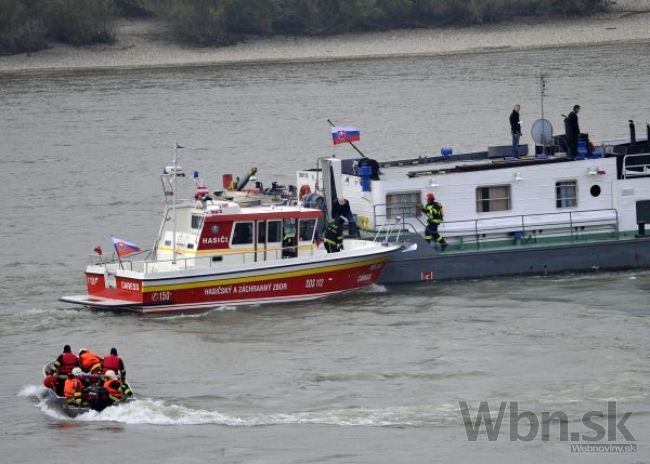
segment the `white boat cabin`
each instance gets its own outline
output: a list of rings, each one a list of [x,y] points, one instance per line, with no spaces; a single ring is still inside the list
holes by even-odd
[[[318,222],[322,220],[323,213],[319,210],[302,208],[297,206],[274,206],[242,207],[235,202],[208,200],[187,201],[176,205],[176,221],[171,221],[171,213],[169,209],[164,217],[160,235],[155,248],[158,262],[182,259],[188,267],[210,267],[217,263],[230,264],[241,264],[313,255],[316,248],[314,240]]]
[[[367,231],[377,231],[389,225],[401,224],[403,229],[422,233],[427,219],[419,211],[426,202],[426,195],[432,192],[444,208],[444,221],[439,230],[451,243],[462,244],[481,240],[524,239],[536,242],[547,238],[586,236],[591,235],[634,236],[639,223],[650,222],[650,158],[647,141],[631,146],[627,144],[603,145],[592,158],[569,160],[564,152],[541,158],[534,155],[512,160],[491,157],[489,151],[445,156],[436,156],[381,162],[365,159],[347,159],[331,158],[322,160],[320,169],[297,172],[297,186],[307,185],[311,191],[322,190],[329,207],[336,196],[347,198],[361,228]]]

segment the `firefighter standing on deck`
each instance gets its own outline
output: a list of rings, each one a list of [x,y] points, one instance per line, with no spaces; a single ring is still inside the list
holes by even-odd
[[[339,217],[336,221],[330,223],[325,230],[324,237],[325,247],[328,253],[338,252],[342,250],[343,238],[343,234],[342,225],[344,221],[343,217]]]
[[[443,236],[438,233],[438,228],[443,219],[444,214],[442,205],[435,201],[435,196],[430,192],[427,196],[427,203],[423,208],[424,211],[427,217],[427,224],[424,237],[427,242],[430,243],[432,239],[441,246],[441,251],[446,250],[447,244]]]

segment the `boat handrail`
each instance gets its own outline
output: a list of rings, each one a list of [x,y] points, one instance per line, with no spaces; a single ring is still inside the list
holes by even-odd
[[[148,273],[153,267],[164,267],[171,264],[170,269],[181,270],[211,268],[219,265],[225,255],[221,254],[214,254],[203,256],[180,257],[177,255],[176,259],[156,260],[136,260],[130,259],[136,255],[140,255],[145,253],[149,250],[144,250],[136,254],[130,255],[127,259],[123,258],[119,259],[114,251],[111,255],[111,259],[106,259],[104,255],[89,254],[91,265],[102,266],[113,264],[125,270]],[[241,264],[256,262],[256,255],[266,252],[274,253],[277,256],[281,256],[286,251],[292,252],[297,249],[308,251],[309,256],[313,256],[319,247],[314,243],[308,244],[296,245],[274,248],[270,250],[261,249],[253,251],[245,251],[229,253],[226,256],[242,256]],[[215,257],[219,257],[222,259],[214,260]],[[198,264],[204,262],[206,264]]]
[[[403,232],[407,232],[418,235],[419,233],[413,224],[407,222],[402,224],[398,221],[393,224],[386,224],[381,226],[377,229],[373,238],[373,241],[383,243],[400,242],[401,237]],[[383,240],[381,239],[383,235]]]
[[[568,230],[572,242],[577,234],[583,232],[585,227],[593,229],[605,227],[611,228],[616,238],[620,238],[619,229],[619,217],[617,209],[612,208],[538,213],[519,215],[498,216],[486,218],[480,218],[457,221],[444,221],[440,227],[440,231],[448,237],[457,237],[463,240],[468,237],[473,237],[478,245],[481,241],[502,240],[504,233],[511,234],[516,238],[523,238],[531,235],[535,236],[545,229],[550,229],[556,232],[561,229]],[[395,218],[400,224],[402,230],[411,229],[418,235],[422,235],[422,230],[417,231],[412,221],[416,221],[424,230],[425,225],[418,216],[405,217],[399,216]],[[389,223],[374,226],[377,231],[376,238],[380,233],[385,233],[386,227]],[[412,202],[408,207],[409,212],[414,211]],[[398,207],[392,203],[391,208],[394,210]],[[375,214],[375,219],[383,216]],[[374,207],[386,206],[381,204]]]
[[[526,222],[526,218],[542,217],[547,216],[557,216],[566,215],[569,223],[603,221],[601,217],[590,218],[588,217],[581,221],[579,215],[587,213],[610,213],[607,219],[618,222],[618,211],[614,208],[607,208],[603,209],[596,209],[569,211],[563,211],[500,216],[489,217],[452,221],[444,221],[440,227],[448,226],[451,224],[460,224],[465,223],[472,224],[472,229],[477,231],[479,222],[488,222],[509,221],[508,227],[528,226],[535,225],[533,222]],[[395,216],[391,215],[393,219],[400,221],[403,227],[410,223],[406,219],[418,221],[423,227],[425,224],[417,217],[420,216],[411,214],[414,210],[417,211],[417,203],[408,202],[389,205],[394,212],[397,208],[401,213]],[[375,229],[389,223],[378,224],[377,219],[388,216],[385,214],[381,215],[376,212],[377,208],[382,207],[386,207],[387,203],[374,205],[373,209]],[[537,225],[549,225],[546,221]],[[517,225],[515,226],[513,219],[517,219]],[[573,219],[576,215],[578,220]]]
[[[646,162],[639,163],[635,164],[628,164],[628,159],[635,158],[643,157],[648,158],[650,154],[646,153],[640,154],[632,154],[623,156],[623,161],[622,178],[626,179],[629,177],[641,177],[650,176],[650,163]]]
[[[118,263],[121,261],[114,250],[111,254],[101,254],[93,253],[88,255],[88,264],[93,265],[101,266],[107,264],[114,263]],[[129,254],[129,258],[143,255],[145,256],[145,260],[151,255],[152,249],[144,249],[140,251],[135,253]],[[120,259],[124,263],[130,261],[130,259]]]

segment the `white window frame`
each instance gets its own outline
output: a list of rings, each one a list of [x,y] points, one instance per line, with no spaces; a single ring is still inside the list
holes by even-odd
[[[512,188],[511,184],[500,184],[496,185],[489,185],[477,186],[475,190],[476,208],[477,213],[489,213],[503,211],[508,211],[512,210]],[[503,197],[491,197],[492,189],[496,189],[499,188],[507,188],[507,196]],[[489,189],[487,199],[483,199],[479,197],[479,192],[483,189]],[[491,206],[497,202],[506,201],[506,207],[496,209]],[[482,210],[484,202],[487,202],[488,206],[487,210]]]
[[[386,194],[386,201],[385,205],[386,213],[386,220],[394,219],[398,217],[405,218],[413,218],[418,216],[418,206],[421,202],[421,190],[415,191],[391,192]],[[401,201],[390,201],[394,198],[401,198]],[[412,212],[410,209],[412,206]]]
[[[569,208],[573,208],[578,206],[578,184],[577,179],[567,179],[565,180],[560,180],[555,182],[555,188],[556,208],[560,209]],[[573,196],[560,196],[560,187],[569,187],[573,185]],[[563,204],[568,202],[570,204]]]

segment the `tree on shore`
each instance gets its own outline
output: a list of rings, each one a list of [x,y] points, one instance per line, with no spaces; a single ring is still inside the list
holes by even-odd
[[[0,0],[0,53],[17,53],[45,48],[48,39],[75,44],[88,44],[114,41],[112,22],[113,15],[139,16],[154,15],[165,19],[171,24],[177,40],[201,46],[227,45],[252,35],[262,36],[275,34],[304,35],[329,35],[350,32],[450,25],[463,25],[504,21],[523,15],[572,15],[589,14],[606,8],[609,0]]]

